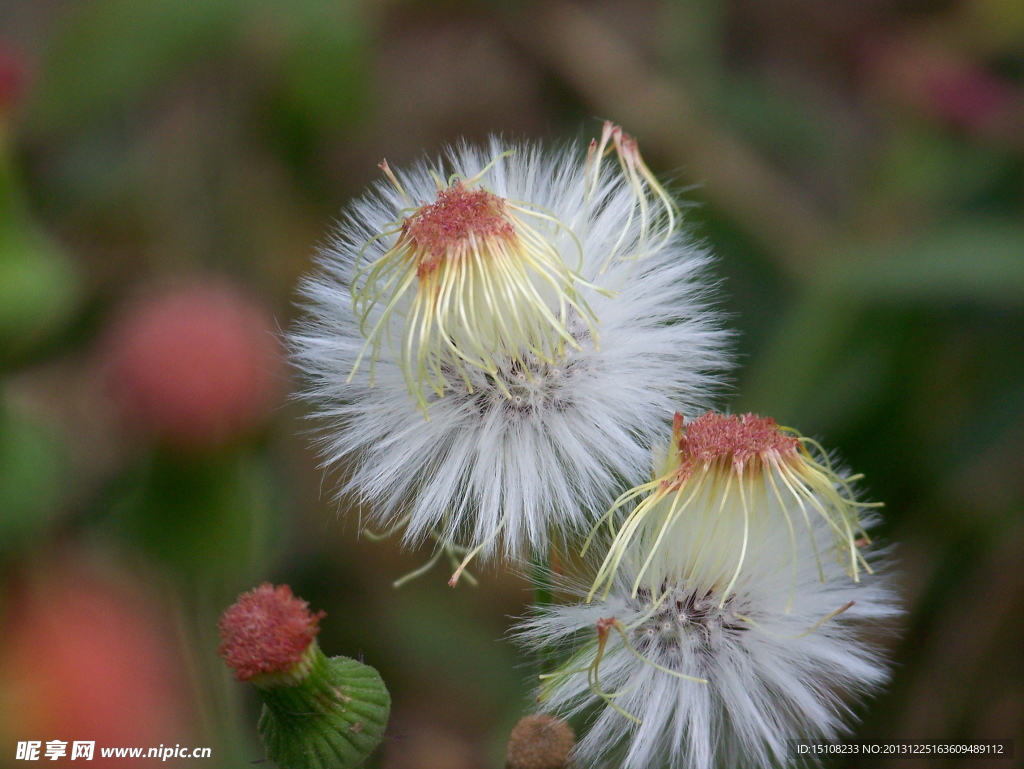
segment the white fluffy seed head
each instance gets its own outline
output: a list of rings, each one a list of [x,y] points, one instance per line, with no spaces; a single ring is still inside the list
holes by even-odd
[[[309,313],[291,337],[293,353],[309,382],[305,395],[326,423],[321,442],[326,465],[343,464],[349,477],[341,492],[355,496],[373,526],[403,528],[408,542],[434,535],[442,545],[481,546],[483,556],[500,552],[515,556],[546,547],[553,526],[568,535],[588,530],[596,512],[605,508],[624,483],[638,483],[649,471],[649,447],[677,408],[705,408],[728,364],[724,348],[728,338],[708,304],[707,252],[680,229],[674,206],[642,165],[633,145],[612,127],[587,157],[570,147],[551,152],[532,145],[510,145],[495,137],[485,149],[461,145],[449,151],[444,161],[396,172],[351,206],[330,244],[319,253],[319,272],[302,285]],[[532,212],[531,225],[569,271],[561,289],[543,295],[547,311],[564,329],[533,344],[462,316],[454,294],[442,319],[447,330],[440,343],[427,332],[410,342],[406,327],[412,292],[388,313],[383,284],[368,295],[359,271],[393,253],[402,238],[400,222],[436,200],[462,178],[487,204],[496,198]],[[621,147],[619,164],[598,161],[612,145]],[[379,345],[371,332],[383,321]]]
[[[798,539],[796,580],[789,566],[790,538],[785,528],[764,515],[751,520],[751,547],[728,593],[729,570],[700,574],[707,565],[734,558],[733,542],[717,537],[699,538],[700,521],[691,521],[693,545],[679,553],[680,564],[670,573],[644,583],[634,595],[633,584],[640,564],[629,561],[619,572],[607,600],[544,608],[518,626],[518,634],[529,646],[564,650],[569,661],[542,685],[542,708],[566,717],[585,711],[591,714],[590,727],[575,753],[581,765],[639,769],[660,765],[676,769],[711,769],[718,766],[757,767],[786,763],[789,739],[834,739],[847,730],[853,702],[878,690],[889,676],[881,653],[867,638],[867,629],[898,614],[894,593],[878,570],[856,582],[846,578],[834,556],[835,543],[825,519],[811,519],[812,540]],[[813,548],[820,549],[825,577],[822,581]]]

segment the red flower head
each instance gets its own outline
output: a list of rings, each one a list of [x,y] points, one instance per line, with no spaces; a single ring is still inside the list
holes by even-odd
[[[309,610],[307,602],[294,596],[288,585],[275,586],[265,583],[259,587],[240,596],[237,602],[225,611],[218,625],[222,640],[218,650],[239,681],[248,681],[264,675],[293,674],[306,660],[308,650],[319,630],[318,621],[326,614],[322,611],[314,613]]]

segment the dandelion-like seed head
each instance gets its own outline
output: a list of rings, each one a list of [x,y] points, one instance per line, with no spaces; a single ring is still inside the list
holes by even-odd
[[[502,197],[481,186],[486,170],[467,180],[454,176],[447,185],[438,184],[437,199],[414,210],[385,238],[398,234],[394,244],[376,261],[361,268],[353,284],[353,307],[373,365],[386,341],[399,358],[409,391],[426,415],[428,404],[426,393],[432,391],[439,396],[460,383],[468,392],[473,392],[473,371],[482,371],[500,385],[499,369],[510,361],[524,367],[531,356],[553,365],[562,358],[566,344],[580,347],[567,328],[570,317],[581,318],[593,332],[597,320],[580,294],[582,254],[577,248],[572,267],[556,241],[559,231],[572,232],[548,213]],[[400,194],[406,194],[395,176],[382,164]],[[505,387],[502,392],[509,400],[515,396]],[[401,331],[391,329],[393,320]]]
[[[882,656],[864,635],[863,625],[881,622],[898,613],[892,591],[883,578],[872,574],[858,581],[838,579],[844,567],[833,557],[816,562],[816,553],[829,554],[837,547],[829,524],[822,516],[810,519],[808,537],[796,538],[792,573],[784,561],[791,540],[785,525],[772,516],[751,515],[750,546],[737,574],[732,560],[713,554],[723,540],[715,532],[716,507],[701,507],[689,521],[690,540],[647,566],[647,577],[637,580],[643,562],[636,551],[622,564],[605,599],[540,607],[517,627],[519,637],[533,647],[564,654],[564,664],[543,676],[538,699],[542,709],[567,717],[585,711],[591,726],[573,754],[581,766],[597,765],[636,769],[662,765],[674,769],[710,769],[716,766],[757,767],[775,765],[788,760],[787,739],[837,739],[850,719],[849,702],[874,691],[888,676]],[[570,591],[582,597],[587,589]]]
[[[304,395],[325,423],[322,442],[325,464],[343,465],[348,473],[343,492],[360,505],[371,530],[402,534],[409,543],[433,540],[438,558],[491,557],[500,552],[513,558],[545,550],[554,530],[560,539],[589,532],[593,510],[605,510],[622,488],[649,476],[650,449],[675,408],[706,409],[729,365],[726,332],[711,304],[712,290],[705,277],[711,255],[681,227],[675,204],[645,166],[633,140],[610,123],[588,149],[569,144],[554,149],[493,137],[484,148],[458,144],[438,159],[398,170],[383,164],[384,179],[350,207],[331,241],[319,254],[318,271],[302,285],[309,312],[291,336],[292,350],[309,383]]]
[[[860,511],[877,505],[857,501],[850,484],[861,476],[844,477],[836,471],[817,442],[778,425],[773,419],[752,414],[731,415],[709,412],[686,424],[681,413],[675,415],[672,441],[654,479],[623,494],[601,520],[611,523],[616,512],[631,502],[638,501],[614,536],[608,553],[596,577],[590,598],[603,588],[607,596],[619,567],[633,547],[642,554],[632,593],[636,595],[648,574],[702,575],[706,588],[723,587],[723,602],[740,572],[751,542],[751,521],[755,515],[777,520],[790,534],[790,562],[795,575],[797,544],[796,526],[802,523],[810,535],[813,519],[821,518],[833,534],[835,554],[851,578],[858,581],[861,570],[871,570],[857,547],[858,540],[870,541],[860,522]],[[691,525],[695,510],[714,510],[714,515],[703,517],[701,527]],[[816,546],[813,553],[822,579],[826,578]]]

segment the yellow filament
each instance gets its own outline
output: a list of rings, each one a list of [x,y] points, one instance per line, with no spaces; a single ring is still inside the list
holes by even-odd
[[[731,580],[722,594],[719,609],[724,608],[725,601],[730,594],[741,572],[742,567],[745,560],[749,537],[749,511],[746,496],[743,489],[743,468],[741,467],[736,474],[738,480],[737,484],[741,499],[741,505],[743,512],[743,537],[741,550],[736,568]],[[723,496],[719,511],[720,516],[728,494],[728,482],[727,488]],[[729,474],[730,484],[734,474]]]
[[[490,533],[484,541],[468,552],[463,560],[458,566],[449,581],[449,586],[456,587],[466,568],[469,564],[483,549],[494,541],[501,531],[507,517],[503,514],[494,530]]]
[[[770,496],[777,502],[790,539],[792,581],[786,611],[790,612],[798,578],[798,548],[790,507],[795,503],[804,519],[821,581],[826,578],[809,510],[818,513],[833,535],[837,556],[850,576],[857,582],[861,571],[874,572],[857,545],[860,537],[869,542],[857,511],[879,505],[855,501],[849,480],[841,478],[830,465],[819,464],[806,450],[788,456],[773,452],[756,457],[745,466],[736,465],[730,457],[721,457],[680,481],[675,480],[678,464],[668,460],[666,473],[653,481],[639,486],[621,495],[590,531],[581,554],[585,554],[602,525],[609,525],[613,538],[586,599],[590,603],[600,590],[606,599],[639,531],[647,526],[651,538],[644,540],[642,562],[631,587],[635,598],[656,557],[671,541],[670,533],[696,500],[705,496],[718,500],[714,513],[708,510],[697,517],[697,532],[690,532],[698,550],[691,552],[689,569],[707,573],[724,565],[717,556],[709,563],[707,549],[715,537],[708,533],[732,508],[734,478],[739,496],[743,527],[738,554],[719,605],[721,609],[739,579],[747,556],[753,517],[767,515]],[[639,502],[616,529],[614,522],[616,512],[637,498]],[[784,499],[783,486],[792,503]],[[663,506],[670,494],[672,503]],[[720,479],[725,486],[716,488]]]
[[[827,614],[806,630],[796,635],[788,636],[776,633],[768,630],[752,619],[744,615],[737,613],[733,613],[734,617],[749,624],[768,635],[786,640],[796,640],[808,636],[822,626],[823,624],[846,611],[854,605],[855,601],[850,601],[839,608]]]
[[[599,621],[597,639],[583,648],[570,659],[563,668],[553,673],[540,675],[540,679],[546,682],[539,698],[542,702],[549,697],[552,689],[569,676],[581,673],[587,673],[588,686],[593,693],[618,713],[637,725],[641,725],[642,721],[616,704],[613,700],[631,691],[634,687],[610,693],[604,691],[600,686],[599,673],[599,666],[604,657],[609,634],[607,628],[613,628],[620,634],[624,647],[637,659],[661,672],[683,680],[707,685],[708,680],[674,671],[642,655],[629,640],[627,627],[618,619]],[[589,654],[592,647],[596,647],[593,661],[584,668],[580,664]]]
[[[366,341],[349,376],[349,382],[366,356],[370,358],[371,376],[384,339],[391,340],[391,318],[404,315],[400,357],[408,390],[426,416],[428,403],[424,391],[425,387],[440,396],[452,385],[452,371],[472,393],[470,370],[477,369],[491,376],[507,397],[512,397],[498,375],[497,355],[524,365],[524,352],[550,364],[562,359],[566,345],[582,349],[566,326],[571,312],[586,322],[592,339],[597,339],[596,318],[578,289],[592,286],[566,265],[552,239],[529,224],[527,217],[567,230],[550,215],[511,204],[503,215],[515,234],[511,237],[470,235],[464,242],[456,243],[427,270],[421,269],[425,253],[400,228],[389,231],[402,233],[394,247],[373,264],[358,269],[353,285],[353,307]],[[379,308],[380,314],[370,326],[370,316]],[[582,245],[575,240],[582,261]]]

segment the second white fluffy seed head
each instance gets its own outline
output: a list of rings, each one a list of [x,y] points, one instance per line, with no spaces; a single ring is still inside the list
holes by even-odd
[[[849,728],[853,703],[876,692],[889,676],[883,651],[870,641],[872,632],[899,613],[896,599],[883,574],[866,575],[858,582],[843,578],[829,524],[822,518],[811,519],[811,538],[797,538],[795,581],[786,556],[791,544],[788,532],[769,516],[754,516],[751,525],[751,545],[738,575],[712,565],[729,563],[735,555],[735,538],[711,534],[702,539],[698,534],[713,508],[691,522],[692,536],[674,552],[678,562],[665,574],[650,573],[636,592],[632,589],[641,565],[633,560],[622,565],[606,600],[544,607],[519,625],[518,634],[530,647],[563,652],[565,664],[545,677],[540,692],[541,708],[566,718],[581,713],[590,713],[589,727],[574,753],[580,765],[635,769],[662,766],[672,769],[713,769],[720,766],[757,768],[791,763],[789,739],[835,740]],[[826,579],[821,581],[814,549],[821,551]]]

